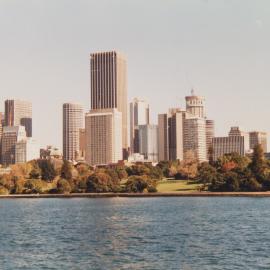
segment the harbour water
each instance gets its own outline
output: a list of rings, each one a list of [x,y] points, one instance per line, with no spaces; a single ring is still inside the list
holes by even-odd
[[[226,198],[222,197],[210,198],[186,198],[179,197],[175,198],[103,198],[95,199],[83,198],[61,199],[0,199],[0,269],[23,269],[27,270],[36,269],[181,269],[187,270],[194,269],[202,270],[207,269],[270,269],[270,198]]]

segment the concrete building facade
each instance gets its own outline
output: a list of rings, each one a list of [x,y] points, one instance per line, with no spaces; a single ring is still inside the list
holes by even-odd
[[[139,128],[140,151],[138,152],[143,155],[144,155],[145,160],[155,162],[159,161],[158,160],[158,126],[156,125],[140,125]]]
[[[255,131],[251,131],[253,132],[249,132],[249,147],[250,149],[254,149],[255,146],[260,144],[262,146],[264,153],[267,153],[267,133],[265,132]]]
[[[79,153],[80,149],[79,144],[79,137],[80,129],[83,128],[83,109],[81,105],[79,104],[70,103],[67,103],[63,104],[63,158],[67,160],[74,161],[79,157]]]
[[[122,115],[122,144],[124,157],[127,158],[129,145],[128,144],[128,133],[127,110],[127,73],[126,58],[118,52],[114,51],[107,52],[100,52],[91,54],[90,66],[91,74],[91,110],[110,109],[117,109]]]
[[[122,144],[122,113],[115,109],[104,109],[100,110],[92,110],[86,114],[85,120],[86,138],[86,161],[91,165],[99,165],[104,164],[115,163],[123,159]]]
[[[26,134],[25,127],[23,126],[6,126],[3,128],[2,143],[2,164],[7,165],[16,163],[15,162],[16,148],[16,144],[17,142],[22,140],[26,140]]]
[[[184,121],[186,114],[186,112],[180,109],[176,108],[174,109],[170,109],[169,111],[168,126],[169,148],[169,159],[172,160],[183,160],[184,158]]]
[[[206,142],[207,156],[209,160],[210,152],[212,152],[212,141],[215,136],[215,125],[213,120],[206,119]]]
[[[168,114],[159,114],[158,117],[158,160],[160,161],[164,161],[169,160],[169,148],[168,129]]]
[[[6,100],[5,103],[5,126],[20,126],[20,125],[25,127],[25,129],[27,137],[32,137],[32,103],[28,101],[26,101],[13,99],[11,100]]]
[[[190,159],[192,155],[192,157],[200,162],[207,161],[207,156],[206,135],[206,121],[204,118],[200,118],[189,114],[187,114],[185,119],[184,122],[184,159]]]
[[[213,138],[213,160],[215,161],[220,157],[224,156],[226,154],[237,153],[242,156],[244,156],[246,152],[245,149],[245,143],[246,137],[244,136],[230,136],[226,137],[217,137]]]
[[[186,96],[185,98],[186,102],[186,112],[191,114],[200,118],[205,118],[205,98],[194,94],[194,90],[192,90],[190,96]]]
[[[149,104],[146,101],[135,98],[130,104],[130,153],[139,153],[139,125],[146,125],[150,124],[149,108]]]
[[[40,148],[37,142],[31,138],[26,138],[28,139],[21,140],[16,143],[15,148],[15,163],[24,163],[32,160],[37,159],[40,157]]]

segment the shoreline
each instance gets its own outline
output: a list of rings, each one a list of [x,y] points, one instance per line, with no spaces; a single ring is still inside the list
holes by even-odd
[[[270,197],[270,191],[266,192],[189,192],[191,193],[183,192],[153,193],[83,193],[61,194],[20,194],[4,195],[0,195],[0,199],[11,199],[44,198],[112,198],[116,197],[127,198],[138,198],[169,197]]]

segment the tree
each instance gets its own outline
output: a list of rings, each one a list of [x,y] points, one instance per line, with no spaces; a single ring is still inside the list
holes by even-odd
[[[200,182],[204,184],[209,184],[213,183],[213,181],[217,180],[217,172],[216,168],[215,168],[208,163],[206,162],[204,162],[200,164],[198,168],[198,175],[197,177],[199,181]]]
[[[127,181],[125,187],[126,192],[130,192],[141,193],[148,187],[147,178],[146,176],[130,176]]]
[[[264,180],[265,176],[266,163],[265,161],[264,152],[262,146],[259,144],[255,146],[253,150],[252,160],[249,167],[255,176],[258,180]]]
[[[41,170],[37,161],[35,160],[34,160],[30,162],[31,168],[32,168],[29,174],[29,177],[33,179],[39,179],[41,176]]]
[[[240,154],[236,153],[229,153],[231,154],[226,154],[218,159],[215,163],[215,167],[219,170],[223,172],[231,169],[238,168],[243,169],[247,167],[250,162],[250,160],[249,158],[245,156],[241,156]]]
[[[52,164],[49,160],[40,160],[42,159],[38,160],[38,164],[41,170],[41,178],[44,180],[51,182],[56,176],[56,172],[53,165]]]
[[[239,191],[240,187],[237,173],[233,172],[226,172],[224,176],[225,183],[224,187],[224,191],[235,192],[235,191]]]
[[[65,179],[59,179],[57,183],[57,192],[61,194],[63,194],[70,193],[72,189],[69,182]]]
[[[113,192],[117,191],[120,187],[120,181],[113,181],[111,177],[108,174],[100,172],[97,172],[89,176],[86,183],[88,192]]]
[[[72,179],[72,168],[73,170],[71,163],[69,161],[65,160],[64,159],[63,164],[61,170],[61,176],[63,179],[67,179],[68,180]]]

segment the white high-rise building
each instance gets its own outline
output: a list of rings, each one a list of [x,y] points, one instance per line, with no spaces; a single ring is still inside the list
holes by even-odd
[[[146,101],[135,98],[130,104],[130,152],[133,153],[139,153],[139,125],[148,125],[150,120],[149,119],[149,105]]]
[[[144,155],[144,158],[149,161],[156,162],[158,161],[158,126],[156,125],[140,125],[139,128],[140,152],[139,150],[140,154]]]
[[[40,157],[40,149],[39,145],[36,141],[31,138],[26,138],[28,139],[24,139],[17,142],[15,146],[15,163],[24,163],[32,160],[37,159]]]
[[[201,118],[188,114],[185,120],[184,121],[184,159],[190,158],[190,154],[191,155],[200,162],[206,161],[207,159],[206,133],[206,120],[203,118]]]
[[[78,159],[80,155],[80,131],[83,127],[83,107],[79,104],[70,103],[67,103],[63,104],[63,157],[64,159],[74,161]]]
[[[118,161],[123,159],[122,144],[122,113],[115,109],[102,109],[100,110],[92,110],[86,114],[85,120],[86,144],[86,161],[91,165],[96,165],[113,163],[117,163]]]

